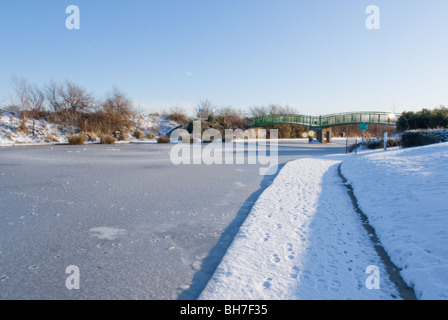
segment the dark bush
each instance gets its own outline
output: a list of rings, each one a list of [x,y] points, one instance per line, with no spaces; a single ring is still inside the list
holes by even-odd
[[[416,131],[407,131],[402,134],[402,145],[404,148],[422,146],[427,145],[444,142],[448,142],[448,130],[418,130],[420,131],[414,130]]]
[[[423,109],[417,112],[403,112],[397,121],[397,131],[402,132],[409,130],[425,129],[429,129],[448,128],[448,108],[441,106],[433,110]]]
[[[166,136],[161,136],[163,137],[160,137],[157,139],[158,143],[169,143],[171,142],[170,138]]]
[[[380,149],[384,148],[384,139],[377,139],[373,140],[369,140],[364,142],[364,147],[370,149],[374,150],[376,149]],[[398,147],[402,144],[401,143],[400,139],[396,138],[389,138],[387,141],[387,148]],[[353,144],[348,147],[348,152],[352,152],[356,149],[360,147],[362,144],[362,142],[358,142],[360,143]]]

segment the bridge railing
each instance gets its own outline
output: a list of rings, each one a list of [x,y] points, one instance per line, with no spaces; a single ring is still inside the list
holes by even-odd
[[[392,117],[390,113],[384,112],[354,112],[350,113],[342,113],[319,116],[314,116],[295,114],[275,115],[271,115],[256,117],[252,119],[252,126],[263,126],[279,124],[295,124],[313,127],[328,127],[348,124],[367,123],[371,123],[395,125],[397,120],[396,118]]]
[[[321,125],[323,127],[334,126],[348,124],[368,123],[377,124],[388,124],[392,125],[396,123],[396,118],[391,116],[391,114],[386,112],[356,112],[354,113],[344,113],[322,116],[322,120]]]
[[[316,126],[320,125],[320,117],[318,116],[301,115],[289,114],[282,115],[271,115],[256,117],[252,118],[252,126],[262,126],[278,124],[298,124],[308,126]]]

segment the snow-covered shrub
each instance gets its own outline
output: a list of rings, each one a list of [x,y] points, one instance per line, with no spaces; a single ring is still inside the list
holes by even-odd
[[[384,139],[376,139],[374,140],[368,141],[365,143],[365,147],[366,147],[369,149],[379,149],[384,148]],[[400,141],[399,139],[389,138],[391,139],[387,139],[387,144],[386,142],[387,148],[400,146]]]
[[[147,138],[151,140],[155,139],[156,137],[157,136],[149,131],[147,131],[146,134]]]
[[[437,143],[448,142],[448,129],[438,129],[436,130],[415,130],[407,131],[402,134],[402,145],[404,148],[421,146],[433,144]]]
[[[45,136],[45,140],[43,140],[47,143],[60,142],[60,138],[59,135],[55,134],[49,134]]]
[[[27,121],[25,119],[23,120],[22,120],[19,126],[18,130],[21,132],[26,133],[24,134],[29,134],[29,129],[27,125]]]
[[[384,148],[384,139],[376,139],[372,140],[368,140],[364,142],[364,145],[362,142],[356,143],[358,144],[353,144],[348,147],[348,152],[352,152],[356,149],[361,147],[374,150],[375,149],[380,149]],[[387,148],[397,147],[401,145],[401,142],[399,138],[389,138],[386,144]]]

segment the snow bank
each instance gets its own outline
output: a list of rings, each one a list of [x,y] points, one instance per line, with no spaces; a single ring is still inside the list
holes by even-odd
[[[67,136],[68,132],[73,131],[73,128],[62,127],[56,124],[50,123],[43,119],[36,120],[32,119],[26,120],[26,126],[29,132],[24,132],[19,129],[22,121],[19,117],[20,112],[8,111],[2,111],[0,114],[0,145],[29,144],[56,143],[67,143]]]
[[[22,121],[19,117],[20,113],[13,111],[0,111],[0,146],[23,145],[36,145],[48,143],[68,143],[68,136],[78,132],[78,129],[73,127],[64,127],[55,123],[51,123],[43,119],[27,119],[26,124],[28,132],[24,132],[19,129]],[[179,125],[177,123],[161,116],[152,116],[141,114],[132,119],[136,127],[131,129],[126,142],[139,141],[132,136],[133,130],[137,129],[154,134],[156,136],[164,136]]]
[[[161,116],[153,116],[141,114],[134,117],[133,122],[135,123],[135,127],[147,132],[149,132],[157,136],[165,136],[171,131],[180,125],[176,122],[168,119],[168,118]]]
[[[384,152],[367,153],[349,157],[343,163],[341,171],[352,185],[361,209],[369,218],[370,224],[375,228],[380,240],[393,261],[401,270],[402,277],[409,285],[414,287],[418,299],[448,299],[448,210],[446,204],[448,197],[448,143]]]

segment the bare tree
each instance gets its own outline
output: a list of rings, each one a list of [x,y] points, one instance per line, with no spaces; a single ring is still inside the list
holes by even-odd
[[[30,107],[32,111],[41,112],[44,110],[45,104],[46,99],[44,91],[40,89],[37,85],[35,85],[29,88],[29,98],[28,98],[30,105]]]
[[[185,109],[180,106],[176,105],[176,106],[171,107],[169,111],[168,112],[164,112],[163,115],[169,119],[176,122],[181,125],[185,125],[188,124],[188,117],[185,111]]]
[[[174,114],[179,113],[186,114],[185,109],[182,107],[178,105],[174,105],[176,106],[171,107],[169,110],[168,114]]]
[[[21,110],[23,116],[25,111],[30,109],[30,99],[29,101],[30,93],[30,86],[28,82],[25,78],[21,78],[13,77],[12,79],[12,83],[13,89],[18,100],[19,106]]]
[[[268,106],[269,112],[269,114],[272,115],[276,115],[295,114],[296,112],[296,111],[288,105],[284,106],[283,106],[276,104],[272,104]]]
[[[258,106],[250,108],[250,111],[253,117],[257,117],[271,115],[280,115],[291,114],[295,114],[298,112],[293,108],[292,108],[288,105],[284,106],[277,104],[271,104],[267,106]]]
[[[207,99],[202,101],[201,101],[197,108],[197,115],[196,113],[197,118],[208,118],[209,116],[214,114],[214,108],[211,102]],[[202,111],[202,112],[199,111],[203,110]]]
[[[66,105],[66,102],[63,95],[64,90],[64,86],[62,85],[57,84],[55,81],[51,81],[50,83],[45,86],[44,90],[46,98],[53,112],[59,112],[65,109]]]
[[[99,106],[101,106],[100,110],[102,131],[113,133],[119,130],[123,138],[123,136],[125,131],[130,128],[134,119],[136,114],[135,112],[134,105],[131,99],[127,97],[127,94],[115,87],[111,91],[106,94],[106,96]]]
[[[103,110],[107,113],[111,113],[122,116],[127,117],[131,117],[134,113],[134,105],[131,99],[127,98],[127,94],[115,87],[106,95],[106,98],[102,104]]]
[[[88,111],[94,106],[95,100],[92,94],[88,92],[83,88],[74,83],[67,80],[64,88],[61,92],[62,97],[64,100],[66,108],[71,111],[75,113],[81,111]]]
[[[245,129],[247,125],[246,120],[246,116],[245,112],[236,109],[230,106],[220,108],[217,113],[218,115],[219,116],[224,118],[226,125],[227,123],[230,128],[238,128]]]
[[[253,117],[259,117],[268,115],[269,112],[267,108],[263,106],[255,106],[250,108],[250,112]]]

